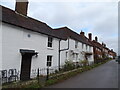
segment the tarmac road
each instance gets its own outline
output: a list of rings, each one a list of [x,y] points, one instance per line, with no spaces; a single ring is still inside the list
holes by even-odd
[[[50,88],[118,88],[118,65],[116,61],[115,60],[111,60],[113,61],[110,61],[106,63],[91,70],[86,72],[84,72],[73,77],[69,79],[54,85],[47,87]]]

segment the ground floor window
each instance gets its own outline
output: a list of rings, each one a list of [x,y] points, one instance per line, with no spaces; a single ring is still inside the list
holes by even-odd
[[[76,53],[76,60],[78,60],[78,53]]]
[[[47,57],[47,66],[51,66],[52,64],[52,57],[53,56],[49,55]]]
[[[78,58],[78,53],[73,53],[73,60],[77,60]]]

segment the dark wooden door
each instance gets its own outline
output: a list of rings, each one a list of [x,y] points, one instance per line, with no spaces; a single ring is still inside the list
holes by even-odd
[[[20,80],[26,81],[24,80],[30,80],[30,75],[31,67],[31,63],[32,55],[31,54],[27,54],[27,53],[23,55],[22,56],[21,69]]]

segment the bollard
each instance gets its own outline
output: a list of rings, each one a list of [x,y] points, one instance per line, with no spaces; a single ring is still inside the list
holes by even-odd
[[[37,70],[37,74],[38,84],[39,82],[39,67]]]
[[[17,75],[16,68],[15,70],[15,83],[17,81],[16,77]]]

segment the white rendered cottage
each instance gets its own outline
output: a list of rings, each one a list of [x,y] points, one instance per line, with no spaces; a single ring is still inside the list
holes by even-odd
[[[54,31],[46,24],[42,22],[36,20],[27,16],[26,15],[27,11],[26,13],[27,4],[29,3],[23,2],[17,2],[16,5],[16,11],[11,10],[5,7],[1,6],[2,10],[0,14],[2,15],[2,29],[1,31],[2,35],[2,39],[0,42],[2,45],[2,65],[2,69],[0,70],[16,69],[20,71],[21,80],[25,80],[31,78],[30,73],[34,70],[38,68],[45,68],[49,65],[50,66],[58,66],[59,45],[59,41],[61,38],[56,34],[54,34]],[[21,4],[23,8],[24,7],[22,12],[21,8]]]

